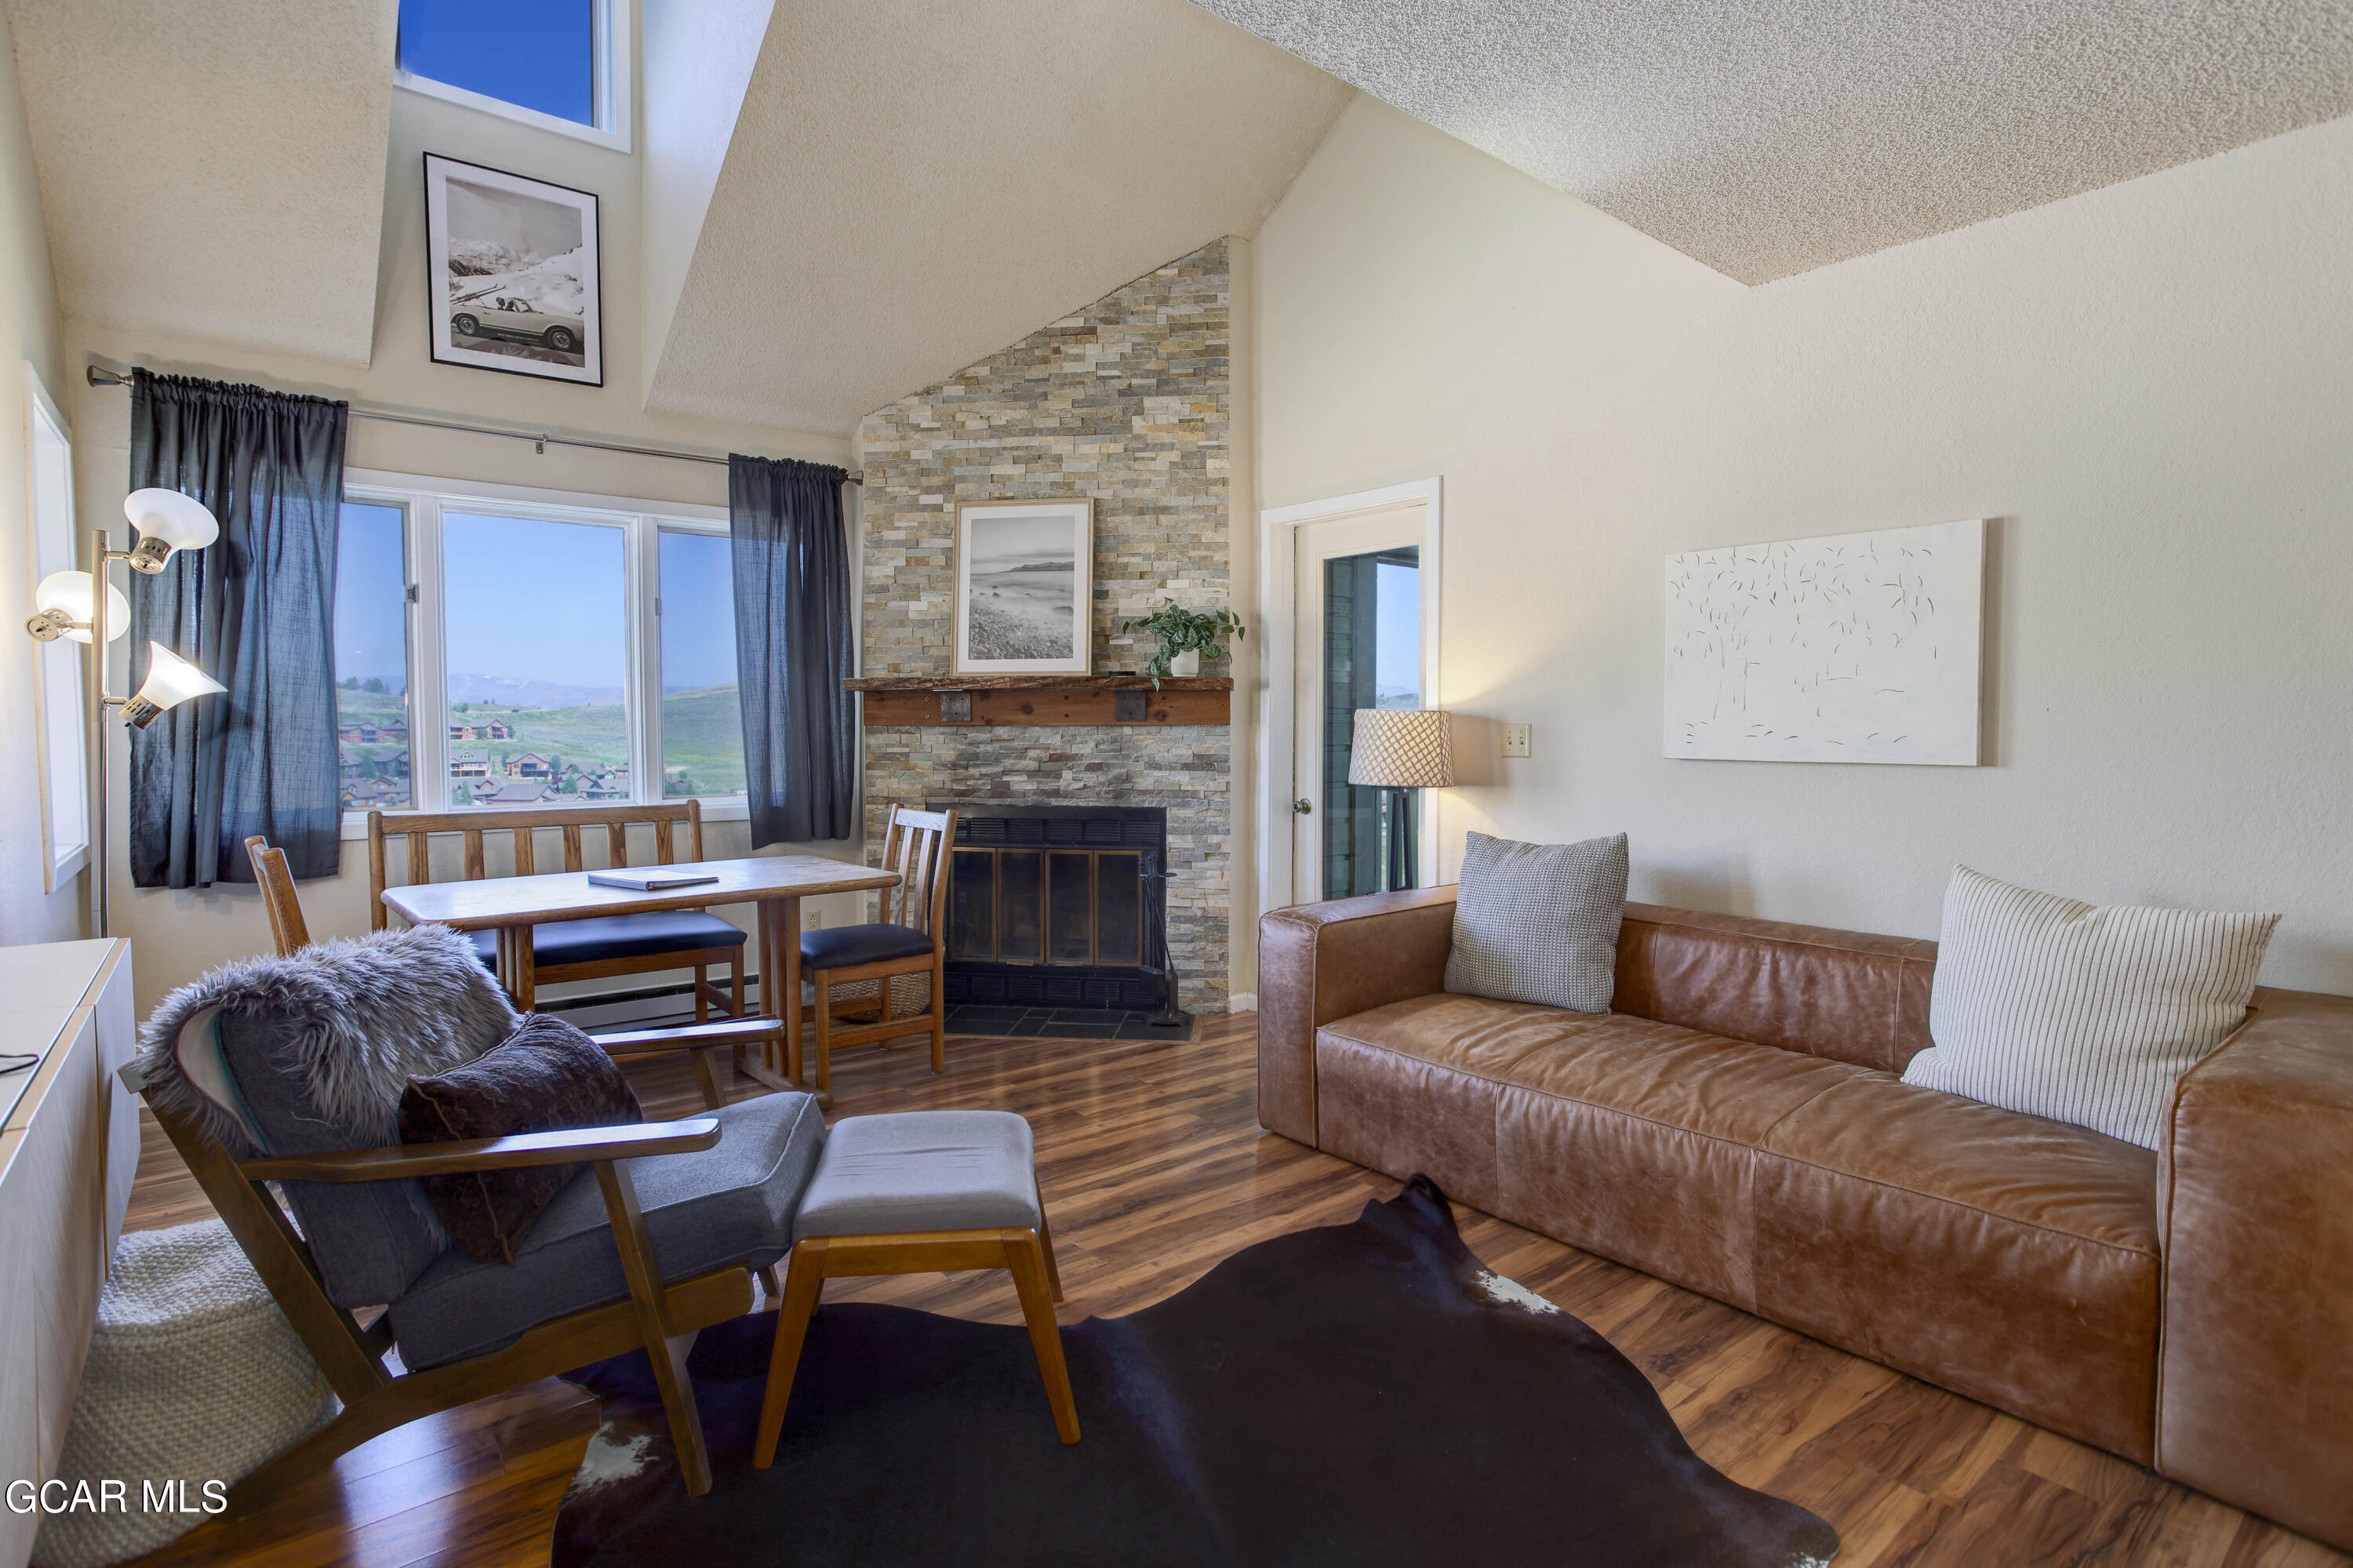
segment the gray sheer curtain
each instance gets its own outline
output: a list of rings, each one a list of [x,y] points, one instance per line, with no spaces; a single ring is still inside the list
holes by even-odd
[[[849,838],[855,826],[854,711],[841,682],[852,673],[849,571],[842,502],[845,470],[814,463],[733,455],[730,458],[730,507],[734,609],[752,845]]]
[[[258,832],[285,850],[295,877],[332,875],[339,869],[340,832],[332,624],[347,405],[140,370],[133,373],[130,486],[178,489],[206,504],[222,526],[219,540],[206,551],[176,553],[158,576],[131,575],[132,690],[145,679],[149,639],[192,661],[227,690],[182,705],[132,736],[129,850],[135,885],[181,887],[253,880],[242,840]]]

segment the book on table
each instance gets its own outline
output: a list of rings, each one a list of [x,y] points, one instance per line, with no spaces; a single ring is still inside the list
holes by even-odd
[[[594,885],[649,892],[660,891],[718,882],[717,874],[681,869],[659,869],[638,871],[622,869],[588,873],[587,881]]]

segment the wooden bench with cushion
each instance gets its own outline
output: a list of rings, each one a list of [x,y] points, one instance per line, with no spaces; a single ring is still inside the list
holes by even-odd
[[[628,831],[635,824],[650,824],[657,865],[698,862],[703,858],[700,801],[691,800],[675,804],[463,811],[390,816],[380,810],[368,813],[371,927],[385,929],[389,915],[381,896],[389,885],[387,840],[406,836],[407,884],[433,882],[429,841],[437,834],[462,837],[462,876],[470,881],[487,877],[486,840],[493,833],[511,837],[514,876],[537,873],[535,834],[547,829],[560,832],[564,872],[587,871],[585,844],[590,830],[603,829],[609,868],[629,866]],[[626,915],[548,924],[533,928],[533,965],[536,982],[541,985],[691,968],[696,1020],[706,1021],[713,1001],[737,1018],[744,1016],[746,933],[709,911],[688,910]],[[484,967],[497,969],[496,931],[470,933]],[[732,994],[710,983],[709,968],[723,962],[732,969]],[[678,828],[685,826],[686,854],[678,855]]]

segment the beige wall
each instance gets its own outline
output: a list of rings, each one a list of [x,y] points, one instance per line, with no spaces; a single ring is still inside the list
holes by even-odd
[[[2270,982],[2353,992],[2353,120],[2323,125],[2156,175],[1749,291],[1371,100],[1357,101],[1263,227],[1255,245],[1261,505],[1277,506],[1440,473],[1445,483],[1442,703],[1463,713],[1535,724],[1535,757],[1493,767],[1504,783],[1446,792],[1440,812],[1449,876],[1467,828],[1551,841],[1628,830],[1638,899],[1930,937],[1952,863],[2091,899],[2285,911],[2264,975]],[[1991,766],[1972,769],[1672,761],[1661,758],[1662,557],[1695,547],[1978,516],[1996,517],[1987,641]]]
[[[638,165],[627,155],[424,96],[397,90],[393,105],[373,366],[355,380],[345,367],[227,349],[200,338],[134,334],[66,323],[79,507],[86,524],[121,523],[128,465],[128,392],[87,387],[81,373],[86,360],[247,381],[444,418],[555,429],[717,452],[738,450],[846,463],[851,448],[846,434],[797,432],[648,413],[642,409]],[[421,154],[428,150],[598,193],[601,203],[606,387],[596,389],[428,362]],[[351,466],[460,480],[724,506],[726,471],[717,466],[556,448],[538,456],[524,443],[354,419],[347,452]],[[132,938],[142,1012],[164,992],[216,963],[267,949],[269,933],[254,892],[244,885],[184,891],[130,889],[118,811],[113,879],[117,933]],[[364,843],[345,843],[342,875],[302,885],[300,891],[313,936],[353,934],[366,928],[367,886]],[[705,847],[714,856],[748,853],[748,832],[740,821],[711,827]],[[127,749],[117,733],[111,763],[119,791],[125,778]],[[831,844],[815,852],[851,856],[849,847]],[[851,917],[847,900],[830,920]],[[12,647],[7,680],[18,681]]]
[[[53,895],[45,891],[39,751],[35,741],[36,643],[18,630],[30,610],[33,582],[26,450],[26,363],[64,408],[66,364],[23,101],[4,17],[0,17],[0,945],[72,939],[83,935],[81,878]]]

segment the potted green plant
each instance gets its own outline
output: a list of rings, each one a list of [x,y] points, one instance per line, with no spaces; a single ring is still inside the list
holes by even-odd
[[[1129,619],[1123,623],[1123,631],[1148,630],[1158,638],[1158,650],[1145,669],[1156,691],[1163,676],[1190,677],[1198,674],[1202,655],[1220,659],[1227,652],[1219,639],[1229,636],[1238,640],[1246,635],[1243,624],[1231,610],[1200,611],[1184,609],[1172,598],[1148,617]]]

